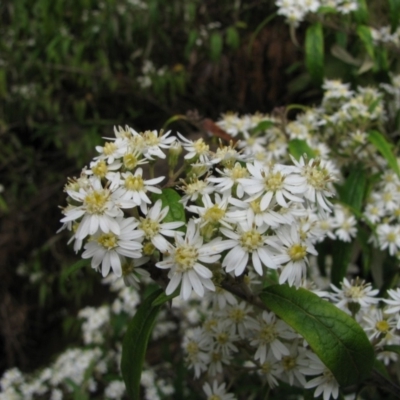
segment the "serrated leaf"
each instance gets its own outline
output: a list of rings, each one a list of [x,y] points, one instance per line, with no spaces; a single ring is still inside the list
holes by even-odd
[[[162,222],[172,222],[181,221],[186,222],[186,218],[185,211],[183,204],[178,201],[182,198],[174,189],[170,188],[163,189],[161,194],[156,193],[152,194],[152,198],[154,202],[159,199],[161,199],[163,208],[167,206],[169,207],[168,213]]]
[[[341,386],[346,386],[360,382],[367,378],[371,373],[374,361],[374,351],[363,329],[348,315],[332,304],[313,293],[303,288],[298,289],[284,285],[275,285],[267,288],[260,294],[260,298],[267,307],[294,329],[303,337],[325,365],[329,368]]]
[[[310,159],[316,157],[316,153],[310,148],[305,140],[298,139],[294,139],[290,141],[289,141],[288,145],[290,154],[297,160],[299,160],[301,156],[307,155]]]
[[[356,31],[358,36],[363,43],[368,54],[373,60],[375,56],[374,49],[374,45],[372,36],[370,28],[368,26],[360,25],[359,24]]]
[[[150,294],[141,304],[129,324],[123,340],[121,366],[121,371],[123,379],[125,383],[128,396],[133,400],[140,399],[140,383],[142,368],[148,343],[156,318],[162,305],[153,306],[152,302],[164,291],[160,289]]]
[[[324,73],[324,44],[323,29],[321,23],[315,23],[308,28],[306,32],[305,45],[305,60],[307,69],[315,83],[321,83],[323,79]]]
[[[389,0],[389,4],[390,12],[389,14],[391,23],[392,32],[396,30],[396,29],[399,25],[400,19],[400,0]]]
[[[400,170],[397,161],[396,157],[392,150],[392,146],[385,138],[382,134],[377,131],[373,130],[368,133],[368,140],[381,154],[386,160],[395,173],[400,177]]]
[[[240,43],[240,37],[236,28],[234,27],[229,27],[226,32],[226,41],[227,45],[233,49],[237,49],[239,47]]]
[[[223,41],[222,37],[220,33],[215,32],[211,34],[210,39],[210,59],[215,62],[219,60],[222,52],[223,45]]]
[[[361,165],[354,165],[350,167],[351,171],[350,175],[346,178],[345,182],[342,186],[338,187],[338,191],[340,195],[340,200],[344,203],[349,206],[357,212],[361,212],[362,207],[367,187],[367,178],[366,173],[364,169]]]

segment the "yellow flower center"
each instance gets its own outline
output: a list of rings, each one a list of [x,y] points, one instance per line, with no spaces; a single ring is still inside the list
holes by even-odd
[[[178,271],[180,272],[184,272],[189,270],[193,268],[193,266],[197,260],[198,256],[198,250],[193,246],[187,245],[183,245],[181,246],[176,249],[174,258],[176,263],[178,266]]]
[[[305,258],[306,254],[307,254],[306,250],[306,246],[304,246],[300,244],[294,244],[289,248],[287,252],[290,257],[292,261],[299,261]]]
[[[200,155],[207,154],[209,151],[209,147],[204,141],[202,138],[200,138],[193,144],[196,154]]]
[[[107,233],[100,235],[100,236],[97,240],[98,243],[106,249],[109,250],[113,249],[113,248],[117,247],[117,242],[118,240],[116,236],[112,233]]]
[[[388,192],[385,192],[383,195],[383,200],[386,202],[392,201],[393,200],[393,196],[392,193]]]
[[[375,324],[375,328],[380,332],[383,333],[387,333],[390,327],[387,321],[383,320],[380,321],[379,321]]]
[[[160,224],[156,221],[150,219],[146,219],[142,218],[140,223],[138,227],[144,231],[146,239],[150,239],[157,235],[160,229]]]
[[[265,325],[260,331],[259,335],[259,339],[265,343],[270,343],[274,341],[277,337],[278,336],[275,328],[274,325]]]
[[[264,364],[262,364],[261,368],[261,372],[265,374],[267,374],[271,372],[272,371],[271,364],[267,362],[264,362]]]
[[[93,214],[102,214],[104,211],[107,202],[109,197],[109,192],[105,190],[102,190],[98,191],[93,191],[93,192],[86,195],[84,199],[84,204],[86,205],[86,209],[88,213]]]
[[[325,189],[326,185],[329,180],[329,174],[327,170],[318,166],[313,166],[311,167],[306,169],[305,175],[307,180],[307,183],[312,186],[317,190],[321,190]]]
[[[124,165],[126,169],[131,170],[135,168],[138,164],[138,160],[136,156],[133,154],[132,153],[124,155],[123,160]]]
[[[131,175],[125,178],[125,187],[129,190],[135,191],[139,191],[143,190],[144,186],[144,182],[141,176],[133,176]]]
[[[261,213],[260,203],[260,199],[256,199],[252,201],[249,204],[251,208],[254,212],[256,214]]]
[[[199,348],[197,343],[192,341],[190,341],[186,346],[186,350],[189,355],[191,356],[195,355],[199,352]]]
[[[284,356],[282,359],[282,364],[285,371],[291,370],[291,369],[295,368],[296,364],[296,359],[292,357],[288,356]]]
[[[222,359],[222,354],[219,352],[213,352],[211,356],[212,363],[213,362],[220,362]]]
[[[122,273],[123,276],[126,276],[134,272],[134,266],[132,262],[128,263],[129,262],[126,262],[121,265]]]
[[[245,314],[244,310],[240,308],[234,308],[230,310],[229,314],[229,318],[235,322],[236,323],[238,323],[244,320]]]
[[[93,174],[101,178],[104,178],[106,175],[108,171],[107,165],[104,160],[101,160],[95,165],[91,168]]]
[[[227,343],[229,339],[229,335],[227,333],[223,332],[217,334],[215,339],[219,344],[223,345]]]
[[[217,395],[213,394],[214,395],[209,396],[207,400],[221,400],[221,397]]]
[[[158,135],[151,131],[146,131],[143,133],[143,137],[146,145],[150,146],[154,146],[159,144],[160,141]]]
[[[217,206],[219,205],[214,205],[206,211],[203,218],[208,222],[214,223],[219,222],[219,220],[223,218],[225,214],[225,211],[222,209]]]
[[[207,186],[206,182],[202,181],[196,180],[186,185],[183,189],[187,195],[193,195],[194,193],[201,192]]]
[[[241,246],[249,252],[251,252],[256,249],[263,245],[263,239],[260,233],[257,231],[253,229],[254,230],[248,231],[243,233],[240,239],[240,242]]]
[[[267,176],[264,179],[265,187],[267,191],[276,191],[282,188],[284,178],[280,172],[274,172],[276,173],[271,173]]]
[[[247,169],[243,167],[238,163],[237,162],[230,172],[230,176],[233,180],[234,181],[239,180],[237,179],[248,177],[249,174],[248,173]]]
[[[214,327],[216,327],[218,322],[217,319],[209,319],[204,322],[203,327],[205,331],[210,332],[212,331]]]
[[[393,232],[389,232],[387,235],[387,241],[391,243],[394,243],[396,241],[396,237],[397,235]]]
[[[155,246],[149,241],[150,242],[145,242],[143,245],[143,254],[147,256],[151,256],[154,252],[155,250]]]
[[[108,156],[114,153],[117,149],[117,147],[115,143],[113,142],[106,142],[103,148],[103,153],[107,156]]]

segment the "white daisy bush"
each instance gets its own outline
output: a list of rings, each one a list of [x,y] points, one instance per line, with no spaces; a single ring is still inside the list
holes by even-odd
[[[143,350],[153,327],[153,339],[165,337],[171,332],[179,339],[187,368],[200,383],[206,399],[212,400],[249,398],[251,391],[245,384],[247,380],[259,388],[258,396],[264,396],[269,390],[279,393],[281,383],[308,391],[316,398],[320,396],[325,400],[354,392],[354,385],[374,377],[373,362],[390,369],[397,360],[400,343],[400,294],[396,279],[400,253],[400,186],[398,161],[384,134],[391,111],[386,105],[395,90],[349,86],[337,80],[326,80],[323,85],[324,95],[320,106],[301,110],[291,121],[286,114],[224,114],[216,124],[228,140],[209,135],[193,141],[190,135],[155,130],[139,132],[128,126],[114,128],[114,134],[96,149],[98,154],[78,177],[70,179],[65,187],[67,205],[63,208],[62,229],[70,231],[72,247],[119,293],[113,304],[98,308],[88,307],[80,311],[84,343],[98,352],[87,356],[97,365],[109,365],[110,359],[103,352],[110,334],[110,321],[118,314],[132,319],[127,328],[118,331],[126,337],[117,351],[127,395],[138,399],[140,387],[146,399],[168,398],[174,391],[168,380],[155,386],[155,372],[145,366],[142,376],[137,366],[143,364]],[[85,384],[93,394],[103,390],[107,398],[125,398],[125,390],[121,380],[104,382],[102,376],[110,367],[103,366]],[[4,378],[3,392],[25,393],[34,378]],[[392,276],[390,287],[375,287],[360,277],[383,274]],[[41,379],[42,390],[53,397],[72,388]],[[81,386],[81,381],[72,374],[68,379]],[[160,309],[168,301],[173,308]]]
[[[98,307],[85,307],[77,313],[82,346],[66,350],[46,369],[27,375],[15,368],[5,372],[0,381],[0,399],[50,399],[91,398],[149,400],[184,398],[220,400],[275,398],[377,398],[362,392],[369,385],[376,385],[384,396],[399,393],[399,388],[389,377],[399,376],[398,359],[400,352],[400,150],[391,143],[399,132],[400,98],[400,75],[391,74],[391,80],[376,87],[353,86],[338,79],[322,79],[311,68],[318,55],[308,54],[311,78],[320,78],[323,94],[320,104],[313,107],[291,105],[268,114],[241,115],[229,111],[213,124],[195,123],[201,132],[137,131],[129,126],[117,126],[96,149],[97,153],[77,177],[70,178],[65,186],[66,197],[60,231],[68,231],[71,247],[86,261],[79,263],[99,272],[115,299]],[[306,41],[317,40],[324,22],[327,27],[349,22],[353,12],[363,19],[364,0],[277,0],[278,14],[285,17],[292,30],[308,19],[313,24],[306,33]],[[381,49],[367,47],[376,43],[399,49],[400,29],[362,27],[356,32],[369,51],[357,74],[381,67],[368,58]],[[348,60],[352,57],[335,48],[331,53]],[[152,345],[152,356],[145,360],[145,348]],[[306,53],[317,46],[306,46]],[[352,33],[350,22],[345,31]],[[350,59],[357,67],[360,60]]]

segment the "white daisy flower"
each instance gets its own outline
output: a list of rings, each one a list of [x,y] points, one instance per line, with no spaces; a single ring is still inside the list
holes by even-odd
[[[169,207],[168,206],[162,209],[162,202],[159,198],[156,202],[153,207],[148,210],[145,217],[140,217],[139,220],[138,230],[143,232],[144,238],[149,241],[161,252],[166,252],[170,243],[163,236],[172,237],[176,235],[183,235],[183,232],[174,230],[186,224],[182,221],[180,221],[165,223],[160,222],[165,218],[169,211]]]
[[[184,337],[182,346],[186,354],[186,361],[188,364],[189,368],[193,368],[195,371],[195,377],[198,378],[203,371],[207,370],[207,364],[209,364],[210,359],[208,354],[210,347],[209,340],[203,336],[203,330],[199,327],[186,331]]]
[[[83,205],[72,207],[70,206],[64,210],[65,217],[60,220],[64,223],[78,220],[82,218],[75,233],[75,238],[79,240],[83,239],[89,234],[94,235],[99,229],[105,233],[112,232],[117,235],[120,233],[120,227],[115,218],[124,216],[121,208],[131,208],[136,204],[131,201],[122,200],[116,191],[112,192],[109,188],[104,188],[100,179],[93,177],[89,178],[87,187],[82,187],[77,191],[67,189],[68,195],[74,200]]]
[[[334,292],[331,295],[331,300],[335,302],[336,306],[351,315],[351,310],[348,308],[354,308],[350,305],[353,303],[359,304],[361,308],[368,309],[372,305],[379,303],[380,299],[375,296],[379,293],[379,289],[373,289],[370,283],[366,283],[359,279],[348,281],[345,277],[341,285],[342,289],[337,288],[336,286],[332,284],[330,285]]]
[[[315,399],[316,398],[323,394],[323,400],[329,400],[332,396],[335,400],[339,394],[339,385],[336,379],[333,375],[331,371],[323,364],[316,354],[309,352],[308,355],[308,366],[301,371],[306,375],[320,375],[312,379],[307,382],[304,387],[308,389],[316,387],[314,394]]]
[[[377,232],[379,244],[380,249],[383,250],[388,249],[390,255],[394,256],[399,251],[400,247],[400,225],[381,224],[377,226]]]
[[[202,138],[195,141],[190,140],[186,138],[181,134],[177,133],[178,136],[182,143],[183,148],[188,152],[184,157],[185,159],[190,160],[196,158],[203,164],[209,164],[211,160],[212,154],[209,148],[209,145],[206,144]]]
[[[292,161],[298,169],[298,172],[303,179],[302,183],[305,185],[306,189],[304,195],[311,203],[316,203],[319,208],[329,212],[331,211],[332,205],[327,199],[327,197],[332,197],[334,193],[333,191],[332,182],[335,181],[336,170],[330,161],[310,159],[307,164],[302,156],[298,161],[291,156]],[[293,178],[296,185],[299,181],[299,177],[295,175],[292,175],[286,178],[289,183]]]
[[[348,208],[337,203],[334,207],[334,221],[335,233],[338,239],[345,242],[351,242],[352,238],[356,237],[357,231],[357,226],[356,228],[357,221]]]
[[[252,200],[261,196],[260,206],[261,212],[268,208],[273,198],[275,198],[278,204],[282,207],[287,208],[288,204],[285,198],[295,202],[303,202],[302,198],[294,195],[293,193],[302,193],[306,190],[303,180],[299,175],[291,175],[290,180],[286,180],[293,170],[293,167],[277,164],[266,166],[256,160],[254,163],[247,163],[247,168],[251,175],[251,179],[239,179],[246,193],[250,195]]]
[[[187,207],[188,212],[189,211],[197,214],[201,217],[194,221],[199,224],[200,228],[206,228],[202,230],[203,235],[207,227],[210,226],[211,230],[211,234],[207,236],[211,237],[212,234],[220,225],[225,227],[230,228],[229,219],[226,212],[229,202],[229,196],[221,196],[215,193],[215,202],[213,202],[208,194],[205,194],[202,198],[202,200],[204,207],[196,206],[195,205]]]
[[[117,159],[121,158],[126,151],[128,143],[125,138],[118,138],[113,141],[105,143],[103,147],[101,146],[96,146],[97,152],[101,154],[93,159],[101,159],[106,160],[108,164],[113,164]]]
[[[279,385],[278,380],[281,374],[278,362],[273,355],[271,351],[267,355],[265,362],[261,364],[261,368],[258,372],[260,376],[266,380],[270,388],[272,389]]]
[[[272,237],[265,235],[269,227],[265,225],[258,227],[254,224],[252,219],[245,221],[240,221],[237,225],[236,231],[222,227],[220,228],[220,232],[230,239],[229,243],[232,248],[225,257],[222,264],[227,273],[234,271],[236,276],[240,276],[245,269],[248,263],[250,255],[254,269],[259,275],[263,275],[263,271],[262,264],[269,268],[274,269],[278,268],[274,255],[268,246]]]
[[[279,283],[281,284],[287,281],[290,286],[294,285],[297,287],[301,286],[302,279],[306,277],[306,271],[308,263],[307,254],[318,255],[318,254],[313,245],[307,240],[301,240],[298,226],[294,225],[289,226],[284,226],[276,230],[277,238],[273,240],[273,246],[281,253],[274,258],[277,264],[287,264],[282,267],[279,279]]]
[[[215,379],[213,382],[213,386],[211,387],[209,383],[206,382],[203,386],[204,391],[207,396],[207,400],[236,400],[236,397],[232,394],[226,392],[226,384],[224,383],[220,385],[218,385],[218,383]]]
[[[208,179],[202,180],[197,179],[199,178],[194,178],[189,180],[189,182],[184,182],[186,181],[181,180],[182,186],[177,188],[181,190],[185,193],[180,200],[181,203],[186,206],[189,201],[195,202],[199,197],[206,194],[210,194],[214,191],[214,187],[208,183]]]
[[[221,352],[228,355],[232,352],[236,352],[239,350],[234,343],[239,340],[239,336],[235,334],[235,326],[229,323],[225,320],[218,320],[216,326],[212,329],[211,334],[213,341],[213,349]]]
[[[389,305],[385,308],[385,313],[388,314],[398,314],[400,311],[400,288],[395,289],[397,290],[391,289],[390,288],[387,292],[390,298],[388,299],[383,299],[384,302]],[[397,329],[400,329],[400,318],[398,315],[397,324]]]
[[[241,166],[242,165],[238,162],[231,168],[226,168],[222,171],[217,168],[216,169],[220,176],[221,177],[215,177],[213,176],[207,179],[211,182],[216,183],[215,188],[219,190],[223,194],[227,193],[228,194],[235,193],[237,197],[242,198],[244,194],[244,190],[242,185],[240,182],[241,178],[244,178],[250,176],[246,168]]]
[[[122,276],[122,265],[125,261],[125,257],[130,258],[140,258],[142,246],[141,243],[143,236],[143,232],[136,230],[138,223],[134,218],[119,218],[114,221],[120,226],[118,235],[111,232],[107,233],[100,232],[92,236],[89,241],[84,247],[85,250],[82,255],[82,258],[92,258],[91,267],[97,270],[101,263],[101,272],[103,277],[107,276],[111,268],[116,276]]]
[[[394,317],[384,316],[384,312],[380,309],[372,308],[363,318],[364,322],[363,324],[363,328],[366,332],[370,341],[372,341],[375,339],[383,339],[386,335],[391,334],[391,335],[395,334],[396,325],[396,321]]]
[[[162,190],[154,186],[155,185],[161,182],[164,178],[163,176],[156,178],[148,180],[143,180],[143,172],[142,168],[138,168],[133,175],[131,172],[122,173],[121,187],[116,190],[116,195],[120,196],[121,199],[129,200],[133,201],[135,205],[139,206],[142,212],[146,215],[147,208],[147,204],[151,204],[151,200],[149,198],[146,193],[151,192],[160,194]]]
[[[162,149],[168,149],[172,143],[176,140],[175,137],[169,137],[171,131],[166,132],[164,135],[163,131],[158,132],[155,130],[151,131],[149,130],[139,134],[135,132],[134,135],[141,135],[144,141],[143,156],[152,161],[154,156],[163,159],[167,158]]]
[[[262,315],[256,323],[253,334],[254,338],[250,343],[251,346],[258,347],[253,358],[262,364],[266,361],[268,353],[271,351],[276,360],[281,360],[283,356],[288,356],[290,353],[288,348],[282,343],[281,339],[286,339],[291,340],[297,337],[297,335],[284,321],[277,319],[275,314],[272,312],[263,311]]]
[[[200,297],[204,297],[205,289],[214,291],[215,287],[212,281],[212,272],[201,263],[214,263],[221,257],[221,252],[232,246],[228,241],[222,241],[221,238],[216,238],[208,243],[204,244],[198,228],[193,220],[189,220],[185,238],[175,236],[175,246],[169,244],[163,261],[157,262],[156,267],[164,269],[170,269],[168,275],[170,281],[166,289],[166,295],[172,294],[181,283],[180,295],[185,301],[189,298],[193,289]]]

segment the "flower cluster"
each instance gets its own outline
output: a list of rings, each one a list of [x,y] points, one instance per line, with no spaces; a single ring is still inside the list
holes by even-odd
[[[337,12],[343,14],[348,14],[353,11],[357,10],[358,6],[357,0],[300,0],[302,1],[294,0],[276,0],[275,4],[278,8],[278,14],[286,17],[288,23],[296,27],[302,22],[309,13],[317,13],[321,7],[328,7]]]

